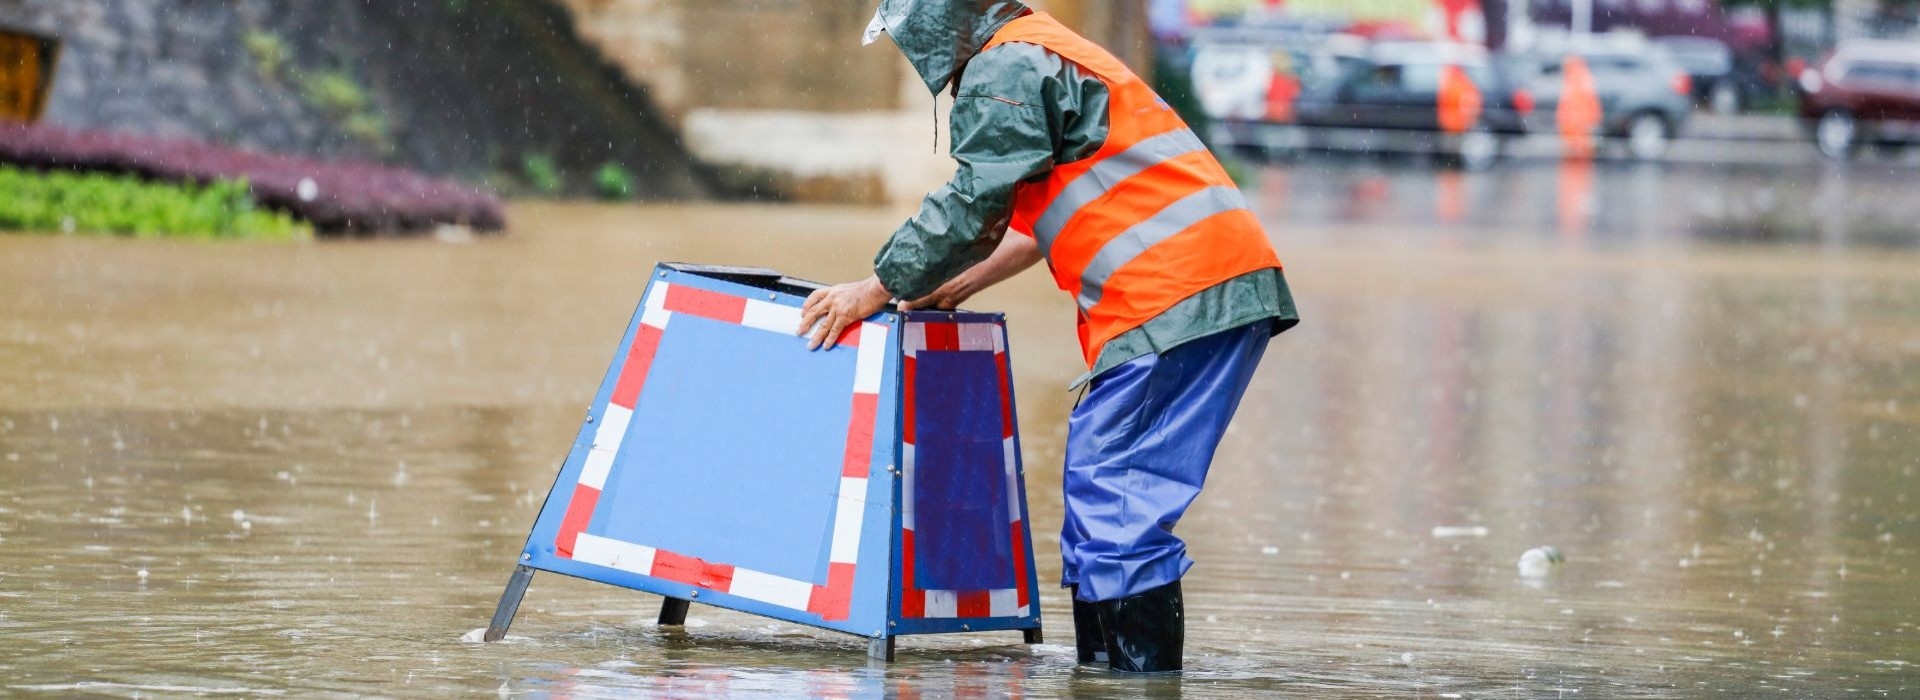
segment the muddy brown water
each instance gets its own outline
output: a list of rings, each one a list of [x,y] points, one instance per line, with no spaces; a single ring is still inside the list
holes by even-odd
[[[1065,595],[1042,586],[1049,644],[1029,649],[1012,633],[904,638],[897,664],[868,666],[860,640],[696,605],[684,632],[655,628],[656,597],[546,574],[537,577],[507,643],[475,643],[653,262],[666,259],[759,264],[822,280],[857,275],[898,211],[740,206],[655,207],[531,204],[514,207],[512,236],[466,245],[419,242],[218,245],[23,236],[0,240],[0,695],[880,697],[1392,696],[1405,697],[1915,697],[1920,684],[1920,272],[1916,254],[1845,244],[1734,247],[1666,240],[1600,248],[1562,236],[1427,237],[1418,226],[1377,225],[1364,236],[1274,222],[1307,321],[1275,342],[1223,448],[1208,489],[1181,528],[1200,564],[1189,578],[1188,672],[1183,679],[1134,680],[1074,667]],[[1067,300],[1032,273],[969,306],[1009,311],[1041,580],[1058,577],[1059,459],[1075,364]],[[1567,561],[1544,580],[1522,579],[1514,562],[1537,544],[1559,547]]]

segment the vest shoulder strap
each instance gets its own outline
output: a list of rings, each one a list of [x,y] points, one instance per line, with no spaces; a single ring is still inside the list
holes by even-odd
[[[983,48],[983,52],[1001,44],[1014,42],[1035,44],[1055,53],[1109,81],[1138,81],[1137,77],[1120,61],[1108,51],[1071,30],[1047,13],[1036,12],[1011,21],[997,32]]]

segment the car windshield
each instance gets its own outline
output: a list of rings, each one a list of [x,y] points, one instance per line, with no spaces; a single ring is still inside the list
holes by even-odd
[[[1619,54],[1601,54],[1585,57],[1590,70],[1597,74],[1627,74],[1640,72],[1645,69],[1645,64],[1639,57]]]
[[[1438,93],[1441,73],[1445,64],[1438,62],[1411,62],[1367,65],[1355,79],[1358,84],[1413,93]],[[1461,66],[1472,83],[1484,90],[1495,85],[1495,75],[1489,66],[1472,64]]]
[[[1659,39],[1656,44],[1667,51],[1670,57],[1683,66],[1696,73],[1723,73],[1729,70],[1732,64],[1731,52],[1726,45],[1713,40],[1681,37]]]

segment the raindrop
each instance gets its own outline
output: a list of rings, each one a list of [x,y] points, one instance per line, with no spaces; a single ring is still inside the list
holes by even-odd
[[[1525,578],[1542,578],[1551,574],[1556,567],[1564,563],[1564,558],[1557,548],[1550,546],[1541,546],[1526,551],[1518,560],[1517,567],[1521,576]]]

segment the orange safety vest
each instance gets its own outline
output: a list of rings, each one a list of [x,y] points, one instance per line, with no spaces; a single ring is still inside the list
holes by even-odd
[[[1556,113],[1557,126],[1564,142],[1565,154],[1570,157],[1585,158],[1592,156],[1594,133],[1600,125],[1604,116],[1591,71],[1580,56],[1570,54],[1564,59],[1562,92]]]
[[[1016,186],[1011,228],[1035,237],[1059,287],[1073,296],[1079,309],[1078,331],[1086,362],[1092,367],[1106,341],[1140,325],[1194,294],[1245,273],[1282,266],[1263,230],[1232,180],[1199,139],[1158,95],[1113,55],[1041,12],[1010,21],[981,51],[1012,41],[1037,45],[1070,61],[1100,80],[1109,92],[1107,140],[1093,156],[1054,168],[1046,177]]]
[[[1442,68],[1439,78],[1438,103],[1438,120],[1443,132],[1451,134],[1462,134],[1469,130],[1478,121],[1482,107],[1480,91],[1462,67],[1456,64],[1446,64]]]

